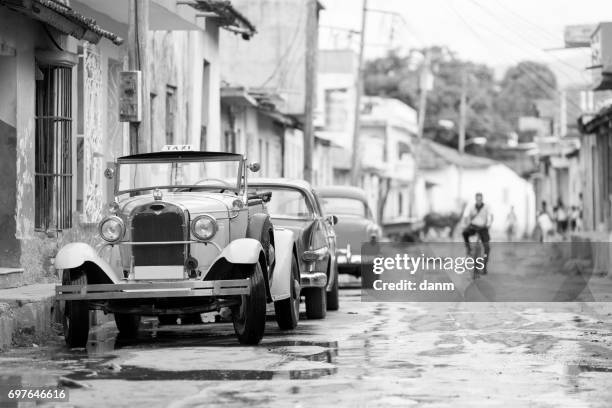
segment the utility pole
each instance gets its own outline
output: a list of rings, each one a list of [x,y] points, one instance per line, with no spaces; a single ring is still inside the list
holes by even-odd
[[[410,200],[409,205],[409,213],[411,217],[415,217],[416,187],[416,182],[418,177],[419,171],[422,142],[424,134],[424,126],[426,117],[427,103],[427,93],[433,85],[431,62],[431,53],[430,49],[426,49],[419,79],[420,94],[418,110],[418,125],[416,146],[414,150],[414,154],[415,170],[414,179],[410,186],[409,193]]]
[[[419,102],[418,123],[418,133],[419,145],[423,137],[427,106],[427,94],[429,90],[429,80],[428,75],[431,75],[431,53],[429,49],[426,49],[424,57],[423,66],[420,77],[420,98]]]
[[[128,62],[129,70],[134,71],[141,71],[141,79],[142,77],[141,90],[142,94],[141,103],[142,120],[139,122],[130,122],[129,128],[130,154],[139,153],[150,152],[152,147],[150,123],[150,95],[148,77],[148,65],[147,42],[149,27],[149,0],[129,0],[128,19],[128,39],[127,43],[128,55]]]
[[[358,65],[356,80],[356,89],[354,112],[354,122],[352,146],[351,167],[351,184],[358,187],[360,174],[360,164],[359,150],[360,146],[359,142],[360,128],[361,98],[363,92],[364,72],[363,64],[364,56],[365,36],[367,13],[367,0],[363,0],[362,7],[361,33],[359,46]]]
[[[462,69],[461,88],[460,104],[459,121],[459,130],[458,149],[460,154],[463,154],[465,151],[466,131],[467,109],[467,75],[466,68]]]
[[[467,67],[462,68],[460,104],[458,139],[458,150],[461,157],[465,152],[466,132],[467,110]],[[457,200],[459,205],[462,205],[463,195],[463,164],[461,162],[458,168],[459,171],[458,176],[458,183]]]
[[[306,58],[305,81],[306,86],[305,91],[305,120],[303,138],[303,176],[306,181],[313,183],[313,161],[312,159],[314,147],[314,112],[316,93],[317,60],[318,52],[318,0],[308,0],[307,5],[306,34]]]

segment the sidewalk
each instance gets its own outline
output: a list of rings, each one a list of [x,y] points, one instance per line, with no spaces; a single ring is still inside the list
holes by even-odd
[[[52,333],[52,323],[56,321],[55,315],[56,311],[54,295],[55,295],[55,284],[36,284],[0,290],[0,350],[4,350],[14,345],[19,345],[25,342],[35,343],[56,334]]]

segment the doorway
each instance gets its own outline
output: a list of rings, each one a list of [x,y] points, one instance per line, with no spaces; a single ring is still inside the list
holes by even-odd
[[[0,192],[0,231],[4,232],[0,236],[0,267],[7,268],[17,268],[20,264],[20,244],[16,237],[16,222],[15,218],[17,185],[16,152],[17,141],[16,120],[17,95],[16,88],[16,56],[0,56]]]

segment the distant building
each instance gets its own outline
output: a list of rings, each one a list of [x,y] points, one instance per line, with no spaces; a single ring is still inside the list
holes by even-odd
[[[420,215],[417,210],[417,199],[413,197],[416,180],[416,163],[414,157],[414,146],[417,130],[417,115],[415,109],[396,99],[379,97],[363,97],[362,102],[362,110],[360,121],[359,155],[363,172],[362,179],[362,185],[370,196],[371,202],[381,216],[383,223],[404,220]],[[388,183],[389,188],[384,187]]]
[[[305,117],[306,88],[311,85],[306,83],[306,39],[309,34],[306,22],[309,11],[308,2],[301,0],[233,0],[232,4],[246,16],[257,29],[257,35],[246,42],[231,32],[222,32],[219,39],[221,46],[219,50],[222,69],[222,79],[232,86],[242,86],[249,94],[275,95],[274,110],[282,115],[290,115],[299,123],[304,123]],[[279,166],[283,168],[282,174],[299,178],[303,178],[303,142],[299,140],[304,135],[295,127],[289,127],[284,140],[274,140],[264,135],[260,136],[253,132],[246,136],[255,138],[253,147],[248,151],[262,159],[262,166]],[[325,164],[319,160],[329,155],[320,153],[321,146],[315,137],[315,149],[313,153],[313,183],[316,183]],[[276,159],[277,164],[264,164],[266,151],[278,150],[278,144],[284,146],[282,160],[278,160],[281,156],[268,156]],[[261,154],[258,146],[262,142]],[[279,174],[278,170],[270,174]]]
[[[222,131],[221,150],[226,151],[246,154],[249,160],[260,162],[261,170],[252,177],[287,177],[300,178],[301,171],[296,174],[295,170],[300,170],[303,157],[301,150],[302,140],[301,124],[294,118],[278,111],[275,106],[274,101],[278,99],[274,95],[249,93],[244,87],[221,87],[221,127]],[[297,161],[293,163],[287,160]]]
[[[486,158],[465,154],[461,154],[456,150],[429,140],[424,140],[421,147],[419,165],[420,172],[426,181],[425,200],[428,206],[428,212],[447,213],[453,212],[460,213],[464,210],[464,205],[472,205],[475,201],[474,197],[477,192],[483,193],[484,201],[491,206],[495,218],[491,230],[494,236],[501,237],[505,229],[505,219],[512,205],[518,218],[517,233],[521,236],[527,236],[531,234],[535,226],[536,212],[535,197],[532,185],[505,165],[499,162]]]

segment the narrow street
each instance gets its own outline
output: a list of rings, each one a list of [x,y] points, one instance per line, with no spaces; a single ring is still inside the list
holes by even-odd
[[[4,382],[53,385],[61,375],[77,381],[85,387],[70,389],[70,402],[60,406],[100,407],[115,406],[133,407],[247,406],[432,406],[494,406],[567,407],[608,407],[612,396],[609,386],[612,373],[612,305],[608,303],[372,303],[360,301],[360,291],[354,288],[341,290],[341,309],[321,321],[301,320],[297,331],[282,333],[270,318],[263,341],[258,347],[242,347],[237,344],[230,324],[211,324],[205,328],[192,326],[166,332],[155,331],[150,321],[137,340],[125,344],[117,340],[113,321],[90,334],[88,349],[68,351],[60,340],[48,346],[13,350],[0,356]]]

